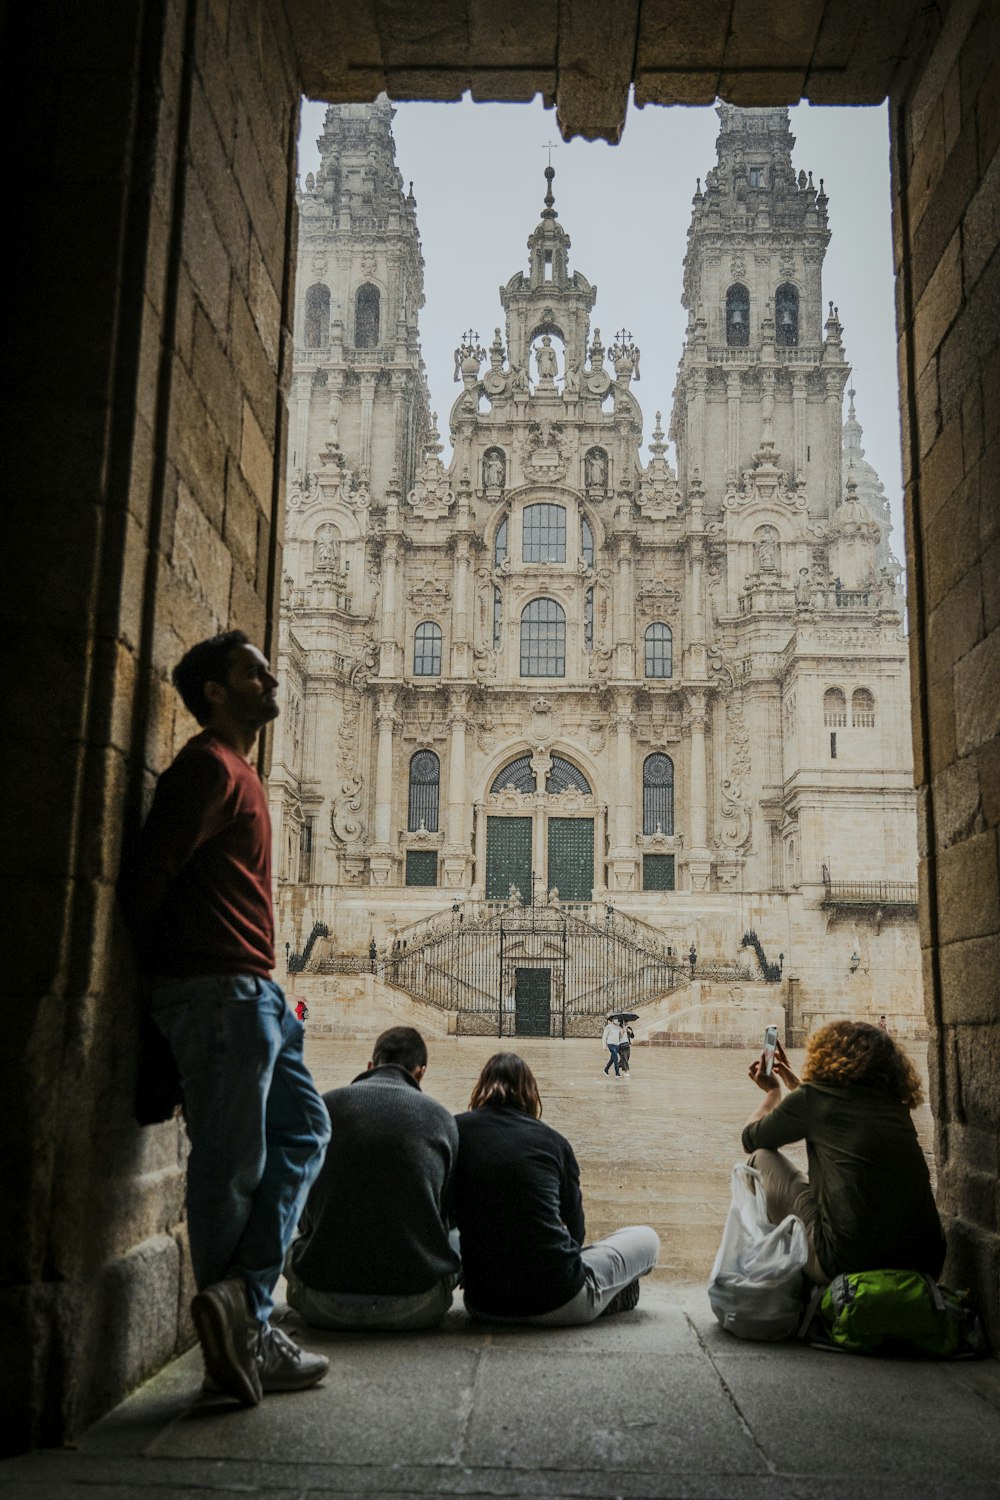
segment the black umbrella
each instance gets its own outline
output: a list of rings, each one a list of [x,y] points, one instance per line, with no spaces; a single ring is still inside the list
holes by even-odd
[[[609,1017],[610,1020],[616,1021],[620,1024],[624,1024],[639,1019],[639,1014],[634,1012],[623,1012],[612,1013]]]

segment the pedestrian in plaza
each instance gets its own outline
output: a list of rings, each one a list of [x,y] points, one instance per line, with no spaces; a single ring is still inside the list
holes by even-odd
[[[879,1018],[878,1026],[881,1030],[886,1032],[888,1031],[886,1015],[882,1014]]]
[[[270,975],[274,964],[270,821],[261,779],[250,759],[260,729],[277,716],[276,680],[263,653],[240,631],[231,631],[193,646],[176,667],[172,678],[187,708],[202,727],[159,779],[149,817],[123,872],[122,898],[148,983],[152,1018],[170,1046],[179,1071],[190,1151],[186,1192],[189,1240],[197,1292],[190,1306],[210,1385],[252,1406],[267,1392],[303,1389],[322,1379],[330,1361],[300,1348],[270,1322],[273,1293],[296,1222],[329,1138],[329,1118],[302,1059],[303,1027]]]
[[[602,1035],[603,1044],[608,1050],[610,1055],[603,1071],[607,1076],[613,1063],[616,1078],[620,1076],[620,1046],[622,1038],[622,1029],[618,1021],[609,1016]]]
[[[622,1074],[626,1082],[630,1082],[630,1065],[631,1045],[634,1038],[634,1032],[631,1026],[626,1023],[620,1023],[621,1031],[621,1040],[619,1044],[619,1060]]]
[[[296,1003],[295,1008],[295,1013],[298,1020],[304,1024],[307,1019],[309,1014],[307,1006],[303,998],[299,998]]]
[[[458,1147],[458,1132],[452,1113],[420,1089],[428,1064],[427,1044],[415,1028],[399,1025],[383,1032],[376,1040],[368,1066],[348,1085],[323,1095],[332,1128],[331,1142],[300,1221],[300,1237],[292,1244],[286,1264],[289,1302],[310,1325],[327,1328],[408,1331],[436,1326],[450,1308],[460,1266],[456,1235],[450,1234],[452,1181]]]
[[[927,1165],[910,1114],[921,1101],[921,1084],[911,1061],[886,1032],[868,1023],[836,1020],[809,1037],[802,1080],[792,1070],[780,1042],[776,1047],[772,1073],[766,1073],[764,1056],[750,1066],[749,1076],[764,1096],[744,1128],[741,1141],[751,1164],[761,1172],[770,1223],[779,1224],[790,1212],[803,1220],[811,1248],[805,1274],[820,1285],[839,1274],[889,1267],[926,1272],[936,1279],[944,1261],[945,1242],[931,1189]],[[799,1171],[778,1148],[801,1139],[807,1143],[808,1176]]]
[[[541,1120],[542,1107],[535,1077],[520,1055],[498,1052],[486,1064],[471,1094],[469,1110],[457,1117],[459,1148],[455,1182],[455,1209],[461,1244],[464,1303],[469,1314],[484,1321],[570,1326],[634,1308],[639,1298],[639,1278],[656,1266],[661,1242],[649,1226],[626,1227],[591,1245],[584,1245],[585,1226],[577,1161],[569,1141]]]

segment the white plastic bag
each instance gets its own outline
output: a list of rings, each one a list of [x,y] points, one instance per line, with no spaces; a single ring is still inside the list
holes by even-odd
[[[775,1227],[768,1221],[761,1173],[743,1163],[735,1163],[732,1174],[732,1200],[708,1289],[711,1306],[721,1326],[736,1337],[753,1340],[775,1341],[794,1336],[801,1321],[807,1290],[803,1273],[810,1251],[803,1221],[791,1214]]]

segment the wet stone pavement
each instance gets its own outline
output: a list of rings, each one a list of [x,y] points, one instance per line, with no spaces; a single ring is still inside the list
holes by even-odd
[[[313,1391],[267,1399],[253,1411],[200,1396],[201,1364],[196,1350],[176,1361],[89,1432],[74,1451],[47,1452],[0,1464],[0,1492],[31,1500],[122,1500],[134,1496],[311,1496],[634,1497],[641,1500],[921,1500],[1000,1500],[1000,1365],[868,1360],[791,1345],[744,1345],[720,1331],[703,1291],[721,1230],[742,1123],[756,1100],[742,1053],[636,1048],[630,1084],[603,1077],[599,1044],[524,1040],[516,1044],[538,1075],[547,1120],[571,1139],[580,1161],[590,1238],[630,1221],[652,1223],[664,1244],[662,1266],[644,1283],[638,1309],[579,1330],[477,1329],[457,1304],[439,1331],[409,1336],[306,1333],[303,1340],[332,1356],[330,1375]],[[478,1068],[497,1046],[490,1038],[433,1042],[425,1088],[452,1109],[464,1108]],[[347,1082],[367,1063],[369,1043],[316,1040],[309,1045],[309,1062],[323,1089]],[[917,1120],[925,1146],[931,1145],[927,1110]]]

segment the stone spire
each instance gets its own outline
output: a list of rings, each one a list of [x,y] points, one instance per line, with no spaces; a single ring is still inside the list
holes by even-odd
[[[553,190],[555,169],[550,165],[545,168],[546,191],[540,221],[528,239],[529,269],[527,276],[518,271],[501,291],[501,300],[507,316],[507,343],[511,365],[527,370],[532,342],[537,336],[557,337],[564,342],[566,369],[583,369],[589,333],[589,315],[596,299],[596,290],[579,271],[569,272],[570,236],[558,221]]]
[[[896,573],[901,572],[901,565],[893,554],[890,542],[892,527],[890,504],[877,471],[866,459],[862,443],[863,429],[856,416],[855,403],[856,391],[853,382],[847,393],[849,401],[848,415],[843,425],[842,450],[845,487],[853,480],[856,497],[879,527],[880,537],[877,549],[877,560],[880,567],[885,567]]]

